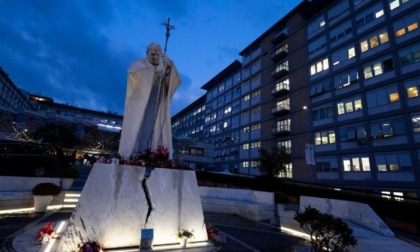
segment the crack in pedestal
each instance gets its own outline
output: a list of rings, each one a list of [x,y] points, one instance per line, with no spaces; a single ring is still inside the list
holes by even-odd
[[[147,223],[150,215],[153,209],[153,203],[152,203],[150,191],[147,183],[147,179],[150,177],[152,169],[148,167],[147,166],[145,174],[142,180],[142,184],[143,190],[145,194],[146,199],[148,206],[148,211],[146,216],[145,225],[145,227]]]

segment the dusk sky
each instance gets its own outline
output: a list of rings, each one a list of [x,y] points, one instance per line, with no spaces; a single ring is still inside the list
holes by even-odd
[[[172,116],[206,93],[200,88],[207,82],[235,60],[241,60],[239,53],[286,14],[298,5],[303,0],[206,0],[139,0],[135,1],[91,0],[1,0],[0,5],[0,66],[17,86],[29,92],[53,98],[56,102],[104,112],[115,112],[122,115],[124,106],[127,70],[131,62],[138,58],[145,57],[146,46],[151,42],[158,42],[164,47],[166,30],[162,24],[170,17],[175,30],[171,30],[168,46],[167,54],[175,63],[182,78],[182,82],[172,101]]]

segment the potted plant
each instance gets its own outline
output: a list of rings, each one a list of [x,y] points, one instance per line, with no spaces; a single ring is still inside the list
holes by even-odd
[[[71,187],[75,179],[79,177],[79,171],[76,169],[72,167],[68,167],[66,168],[65,168],[61,171],[60,176],[62,178],[61,182],[61,186],[63,190],[69,190]]]
[[[193,230],[190,231],[185,229],[179,229],[178,233],[177,234],[178,238],[182,239],[181,240],[180,245],[181,243],[181,247],[186,247],[187,241],[188,239],[193,237],[194,236],[193,234]]]
[[[47,182],[45,183],[40,183],[35,186],[32,190],[32,192],[34,196],[34,204],[35,212],[45,212],[49,204],[53,198],[53,196],[60,194],[61,190],[61,189],[58,185],[51,183]]]

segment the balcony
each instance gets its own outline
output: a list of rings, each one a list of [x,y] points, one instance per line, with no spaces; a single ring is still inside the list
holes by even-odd
[[[272,134],[276,135],[277,136],[285,135],[290,134],[290,125],[284,125],[282,126],[276,126],[272,128]]]
[[[286,57],[288,54],[287,50],[282,50],[278,52],[273,52],[270,56],[273,61],[277,61]]]
[[[284,76],[288,74],[288,70],[286,69],[275,69],[271,71],[271,76],[276,79],[277,79]]]
[[[275,45],[276,44],[277,44],[283,41],[287,38],[287,31],[288,30],[284,29],[280,31],[274,36],[274,37],[271,41],[271,43]]]
[[[271,94],[275,97],[278,97],[289,93],[289,85],[287,84],[283,84],[281,85],[276,85],[276,87],[275,87],[271,90]]]
[[[290,112],[290,105],[286,104],[281,104],[283,105],[278,105],[272,108],[271,114],[272,113],[274,115],[282,115],[286,114]]]

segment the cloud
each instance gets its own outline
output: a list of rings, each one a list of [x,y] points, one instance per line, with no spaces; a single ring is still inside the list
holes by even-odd
[[[19,87],[38,94],[51,97],[57,101],[95,110],[122,114],[124,105],[126,85],[126,72],[131,62],[137,58],[145,56],[146,46],[153,40],[165,45],[165,28],[161,24],[171,17],[171,22],[175,27],[171,34],[168,46],[168,54],[176,63],[183,81],[174,98],[175,102],[173,109],[177,111],[185,107],[203,94],[202,86],[236,59],[240,59],[239,52],[274,23],[283,11],[273,10],[273,6],[283,9],[285,4],[277,1],[265,2],[250,0],[179,1],[165,0],[126,1],[103,0],[99,3],[94,0],[77,0],[67,1],[45,0],[41,1],[23,0],[2,0],[0,4],[1,13],[0,18],[0,65],[15,83]],[[256,12],[265,14],[255,16]]]

